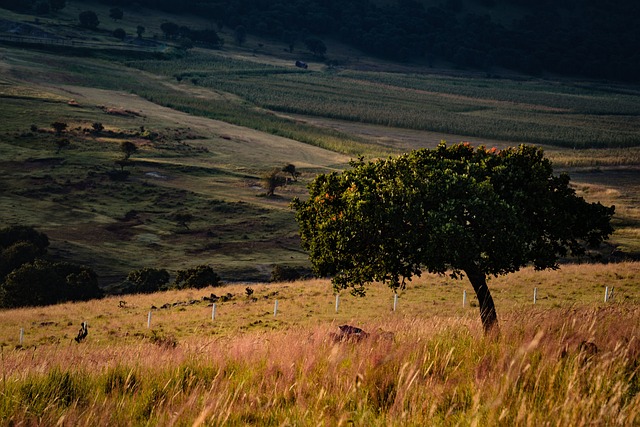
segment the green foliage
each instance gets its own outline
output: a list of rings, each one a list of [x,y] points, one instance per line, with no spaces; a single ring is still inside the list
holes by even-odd
[[[294,267],[286,266],[277,264],[273,266],[271,274],[271,282],[287,282],[299,280],[303,277],[300,271]]]
[[[132,142],[130,141],[125,141],[120,144],[120,149],[123,154],[124,158],[124,160],[128,160],[129,159],[131,155],[135,154],[138,150],[137,146]]]
[[[54,130],[57,136],[61,135],[67,128],[69,126],[65,123],[56,121],[51,124],[51,126]]]
[[[129,289],[129,292],[138,293],[151,293],[166,289],[170,279],[170,276],[167,270],[163,269],[147,268],[133,271],[128,274],[127,281],[133,284],[133,287]]]
[[[91,268],[63,262],[55,263],[39,259],[32,262],[24,264],[7,275],[4,281],[0,286],[0,307],[14,307],[47,305],[67,301],[84,301],[101,297],[103,293],[98,286],[97,276]]]
[[[48,237],[43,233],[36,231],[33,227],[21,226],[13,226],[0,229],[0,283],[4,280],[5,276],[22,265],[28,263],[32,262],[36,259],[45,255],[49,244]]]
[[[67,408],[75,404],[86,402],[89,399],[86,375],[80,374],[66,370],[54,369],[44,376],[33,376],[26,379],[21,385],[18,396],[19,401],[28,402],[30,403],[29,407],[35,416],[39,416],[43,413],[52,405],[61,408]]]
[[[467,274],[479,298],[481,315],[494,307],[484,277],[514,272],[532,262],[537,269],[556,268],[559,256],[585,254],[584,242],[595,247],[613,232],[610,222],[615,208],[587,202],[570,187],[568,175],[554,176],[550,161],[544,158],[542,149],[525,145],[504,150],[474,148],[467,143],[448,146],[443,142],[434,150],[419,150],[394,158],[372,162],[352,162],[353,168],[340,174],[319,175],[309,186],[310,198],[306,201],[294,200],[293,205],[300,228],[303,248],[308,251],[316,274],[331,277],[336,290],[351,288],[353,292],[363,294],[365,285],[375,281],[384,282],[394,289],[404,288],[406,281],[424,271],[443,274],[449,270],[455,278]]]
[[[39,232],[32,227],[26,226],[13,226],[0,229],[0,248],[6,248],[18,242],[24,241],[29,242],[38,248],[41,254],[45,253],[46,249],[49,245],[49,240],[46,234]]]
[[[219,286],[222,284],[218,275],[213,269],[212,267],[205,265],[201,265],[196,267],[177,271],[174,287],[179,289],[190,288],[194,288],[199,289],[210,286]]]

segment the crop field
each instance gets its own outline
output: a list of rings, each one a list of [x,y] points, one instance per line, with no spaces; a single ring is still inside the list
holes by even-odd
[[[285,67],[226,58],[216,54],[194,53],[171,63],[150,60],[127,62],[129,66],[174,77],[184,83],[212,88],[235,94],[261,107],[275,111],[397,127],[510,141],[554,145],[573,148],[598,147],[636,147],[640,142],[637,135],[640,124],[639,89],[592,83],[563,83],[540,80],[511,80],[507,79],[371,72],[332,69],[322,72],[297,70],[291,66]]]
[[[633,425],[640,421],[639,322],[638,262],[604,265],[567,265],[556,271],[537,272],[528,269],[490,281],[500,318],[501,334],[497,339],[483,338],[477,308],[467,282],[429,274],[413,281],[399,296],[395,312],[391,290],[374,284],[364,299],[342,294],[337,312],[330,284],[325,280],[249,285],[253,292],[249,296],[245,285],[110,298],[90,302],[0,311],[0,343],[2,347],[2,391],[0,395],[0,418],[5,423],[156,425],[349,425],[541,425],[553,419],[563,425]],[[357,325],[370,334],[365,339],[337,340],[338,325]],[[73,340],[82,321],[89,323],[89,335],[81,344]],[[216,316],[212,319],[211,293],[226,297],[216,302]],[[613,299],[603,303],[605,285],[615,289]],[[532,299],[534,286],[539,293],[535,306]],[[462,292],[470,294],[463,307]]]

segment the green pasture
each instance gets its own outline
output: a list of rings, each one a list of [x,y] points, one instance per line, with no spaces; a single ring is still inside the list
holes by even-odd
[[[50,235],[52,256],[94,266],[104,286],[115,286],[133,269],[152,267],[174,270],[200,264],[210,264],[227,280],[267,280],[274,264],[309,267],[306,254],[301,251],[289,200],[306,195],[305,185],[318,173],[343,170],[349,159],[362,155],[370,159],[434,145],[442,139],[500,146],[521,143],[542,143],[559,170],[570,172],[582,196],[618,207],[611,251],[640,252],[640,194],[637,170],[640,160],[638,87],[595,82],[573,82],[541,79],[482,77],[453,73],[437,74],[426,68],[397,72],[365,71],[350,66],[326,67],[315,60],[308,71],[295,68],[293,60],[304,52],[284,53],[277,43],[254,39],[244,48],[228,43],[220,50],[194,49],[186,53],[169,48],[163,60],[134,60],[111,50],[88,57],[79,54],[0,47],[0,148],[3,154],[0,164],[0,223],[33,225]],[[274,198],[266,198],[260,179],[267,172],[292,162],[302,174],[299,181],[278,189]],[[60,16],[43,18],[42,25],[56,34],[83,34],[74,21],[82,4],[72,1]],[[132,31],[144,15],[131,10],[120,23],[102,18],[101,30],[86,36],[96,43],[113,44],[107,30],[118,25]],[[126,169],[130,174],[126,181],[113,181],[109,175],[120,168],[114,162],[123,156],[118,146],[125,141],[135,142],[139,149]],[[70,145],[58,152],[51,122],[66,122]],[[156,16],[149,22],[145,38],[152,35],[165,16]],[[188,228],[174,220],[177,213],[193,215]],[[105,129],[99,136],[89,131],[93,123],[101,123]],[[20,16],[2,11],[3,19],[23,20]],[[108,9],[95,5],[103,17]],[[260,52],[252,51],[260,41]]]

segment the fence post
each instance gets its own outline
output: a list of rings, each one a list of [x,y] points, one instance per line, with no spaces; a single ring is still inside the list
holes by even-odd
[[[399,294],[395,293],[394,294],[393,311],[396,311],[398,299],[398,295]]]
[[[24,340],[24,328],[20,328],[19,340],[19,344],[22,345]]]
[[[534,288],[533,300],[533,304],[535,305],[537,300],[537,288],[538,287]]]
[[[605,292],[604,301],[605,303],[608,302],[608,286],[605,287]]]
[[[217,304],[213,303],[212,308],[212,321],[215,320],[216,312],[216,305]]]
[[[467,296],[466,294],[466,290],[463,290],[463,301],[462,306],[465,307],[466,305],[466,300]]]
[[[278,315],[277,314],[278,308],[278,301],[276,298],[274,305],[274,316]]]
[[[152,315],[152,311],[149,311],[148,315],[147,324],[147,328],[150,328]]]
[[[337,313],[338,313],[339,307],[339,294],[336,294],[335,311]]]

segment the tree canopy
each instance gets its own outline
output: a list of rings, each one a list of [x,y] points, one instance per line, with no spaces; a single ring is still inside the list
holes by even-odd
[[[355,294],[364,294],[366,284],[376,281],[384,282],[393,289],[404,288],[408,280],[424,271],[458,277],[467,276],[479,300],[481,319],[486,333],[498,324],[494,304],[486,282],[487,276],[508,274],[530,264],[537,269],[558,268],[559,257],[584,254],[586,245],[597,246],[613,232],[610,222],[615,208],[588,202],[576,195],[566,174],[554,175],[551,162],[545,158],[542,149],[524,145],[503,150],[475,148],[468,143],[449,145],[443,142],[435,150],[422,149],[398,157],[370,162],[352,162],[352,168],[343,172],[319,175],[309,186],[309,200],[293,200],[304,249],[308,251],[316,274],[331,277],[336,291],[351,288]]]

